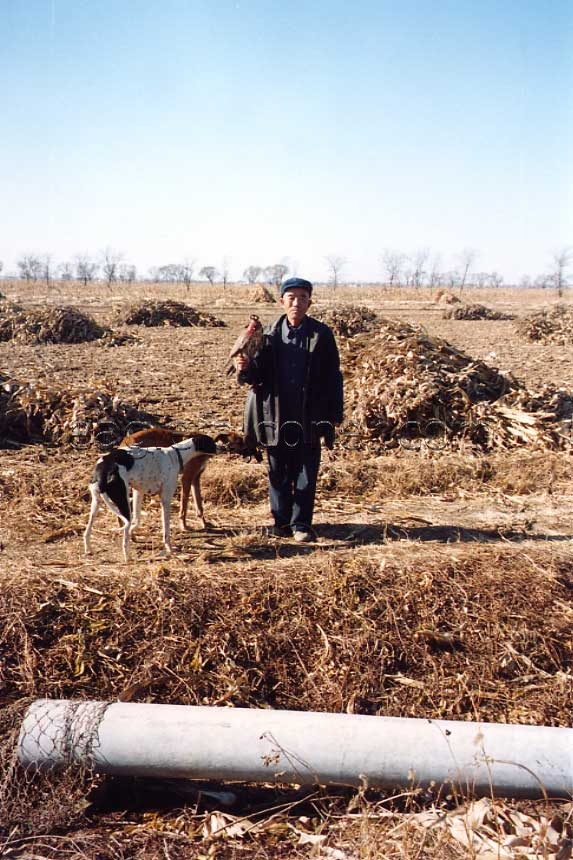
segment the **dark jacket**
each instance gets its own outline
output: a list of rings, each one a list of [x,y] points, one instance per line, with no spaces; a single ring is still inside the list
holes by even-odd
[[[302,396],[302,423],[305,442],[315,444],[321,437],[331,449],[334,441],[334,425],[343,422],[343,386],[339,355],[334,335],[328,326],[311,317],[306,317],[307,348],[307,361]],[[281,330],[285,314],[264,330],[262,347],[253,358],[246,370],[239,374],[239,381],[251,385],[245,406],[244,425],[245,437],[265,447],[278,445],[281,419],[278,392],[278,348],[281,338]]]

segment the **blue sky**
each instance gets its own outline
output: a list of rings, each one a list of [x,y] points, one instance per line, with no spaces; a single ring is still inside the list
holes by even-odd
[[[22,253],[51,254],[57,263],[112,247],[144,274],[149,267],[190,259],[220,268],[226,259],[232,277],[238,278],[246,266],[287,262],[291,271],[318,280],[327,278],[326,255],[345,257],[344,277],[353,280],[378,280],[383,275],[379,257],[387,247],[410,255],[423,248],[441,256],[441,268],[453,268],[465,247],[478,251],[475,269],[501,272],[508,282],[547,270],[553,252],[573,243],[573,3],[569,0],[363,0],[210,0],[0,0],[0,260],[12,271]]]

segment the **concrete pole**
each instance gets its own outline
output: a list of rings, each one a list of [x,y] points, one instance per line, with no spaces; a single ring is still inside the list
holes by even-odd
[[[389,788],[452,784],[463,794],[515,797],[573,797],[573,729],[531,726],[322,713],[173,705],[52,700],[36,700],[28,709],[19,734],[18,757],[22,766],[55,767],[80,763],[101,773],[160,777],[279,783],[361,785]]]

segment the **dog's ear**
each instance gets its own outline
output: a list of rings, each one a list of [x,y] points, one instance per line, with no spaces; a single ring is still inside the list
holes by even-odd
[[[217,449],[215,441],[211,436],[200,434],[193,437],[193,442],[198,453],[215,454],[217,453]]]

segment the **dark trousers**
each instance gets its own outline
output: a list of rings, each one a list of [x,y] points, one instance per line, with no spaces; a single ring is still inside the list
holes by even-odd
[[[271,512],[276,526],[281,527],[290,525],[293,529],[308,530],[312,524],[317,478],[320,464],[321,450],[319,442],[312,446],[301,442],[291,447],[282,442],[275,447],[268,448],[269,491]]]

